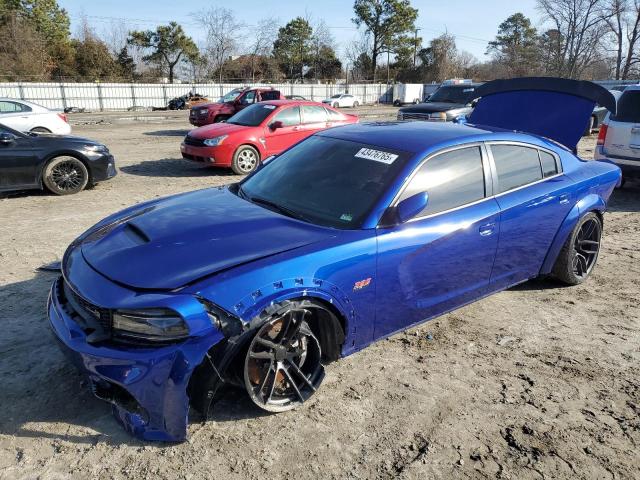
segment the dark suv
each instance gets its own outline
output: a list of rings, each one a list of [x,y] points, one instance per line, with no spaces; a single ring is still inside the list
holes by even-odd
[[[423,103],[405,107],[399,109],[397,117],[398,120],[448,121],[452,121],[460,116],[469,114],[473,109],[476,100],[475,89],[481,85],[480,83],[464,83],[466,84],[444,85],[439,88]]]

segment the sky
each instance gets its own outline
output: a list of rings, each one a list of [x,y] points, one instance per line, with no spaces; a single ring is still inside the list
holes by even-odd
[[[281,0],[277,1],[261,0],[237,0],[233,2],[224,2],[212,0],[191,0],[187,2],[176,0],[58,0],[59,5],[67,10],[71,18],[73,32],[77,32],[83,14],[99,34],[108,34],[121,19],[126,20],[127,28],[150,29],[159,24],[165,24],[172,20],[176,20],[197,43],[203,40],[203,35],[190,14],[216,6],[232,9],[243,23],[250,25],[265,17],[276,17],[283,24],[297,16],[310,16],[315,19],[324,19],[338,44],[338,51],[341,56],[346,45],[358,37],[358,30],[351,20],[353,16],[353,0]],[[499,24],[510,15],[519,11],[531,18],[535,26],[540,26],[540,16],[536,8],[536,0],[412,0],[412,5],[420,11],[416,26],[421,29],[419,33],[425,45],[431,39],[445,32],[455,35],[459,50],[468,51],[480,60],[485,60],[486,43],[495,38]]]

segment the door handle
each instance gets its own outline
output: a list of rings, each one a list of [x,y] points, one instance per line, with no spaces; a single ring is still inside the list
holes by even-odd
[[[481,236],[489,236],[493,234],[494,233],[496,224],[494,223],[489,223],[479,227],[479,232]]]
[[[561,194],[559,198],[559,203],[561,204],[565,204],[569,203],[570,199],[570,195],[568,194]]]

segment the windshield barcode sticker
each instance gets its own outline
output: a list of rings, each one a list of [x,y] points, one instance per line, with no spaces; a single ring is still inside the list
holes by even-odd
[[[387,164],[393,163],[398,157],[398,155],[372,149],[366,148],[362,148],[354,155],[357,157],[380,162]]]

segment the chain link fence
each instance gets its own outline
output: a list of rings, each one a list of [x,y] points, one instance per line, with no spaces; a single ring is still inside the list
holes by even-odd
[[[148,84],[126,83],[33,83],[17,82],[15,83],[0,83],[0,98],[4,97],[28,100],[54,110],[61,110],[72,107],[95,111],[149,109],[156,107],[165,107],[172,98],[184,95],[191,91],[205,96],[214,101],[231,90],[242,86],[238,84]],[[278,90],[284,95],[300,95],[309,100],[320,101],[333,95],[343,93],[349,93],[355,96],[361,104],[393,103],[393,87],[385,84],[247,84],[244,86],[271,87]]]

